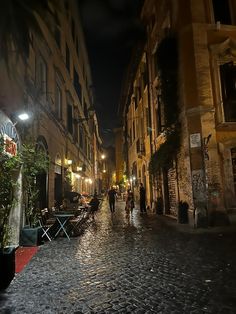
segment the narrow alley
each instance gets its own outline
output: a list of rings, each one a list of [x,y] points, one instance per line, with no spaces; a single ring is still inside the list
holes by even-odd
[[[82,235],[69,241],[67,238],[59,238],[43,245],[22,272],[17,275],[5,293],[0,296],[0,313],[18,313],[22,314],[33,313],[66,313],[83,314],[102,313],[187,313],[211,313],[218,314],[235,313],[236,305],[236,246],[235,238],[231,232],[213,233],[197,233],[178,230],[168,223],[168,218],[151,214],[141,215],[136,208],[131,216],[127,216],[124,210],[124,201],[119,201],[116,205],[116,211],[112,216],[106,202]]]

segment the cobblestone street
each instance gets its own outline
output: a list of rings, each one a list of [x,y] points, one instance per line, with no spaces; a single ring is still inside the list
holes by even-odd
[[[112,217],[106,203],[82,235],[69,241],[65,238],[60,238],[44,244],[23,271],[17,275],[12,283],[5,293],[1,295],[0,306],[0,313],[41,313],[45,314],[54,313],[162,313],[196,314],[205,313],[219,314],[236,313],[236,242],[235,233],[231,232],[213,233],[185,232],[167,223],[168,218],[150,214],[141,216],[136,209],[132,216],[126,216],[124,209],[124,202],[118,201],[115,213]]]

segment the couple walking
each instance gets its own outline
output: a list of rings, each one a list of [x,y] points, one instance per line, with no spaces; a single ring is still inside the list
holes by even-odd
[[[143,185],[143,183],[140,183],[140,187],[139,191],[140,197],[140,212],[142,213],[146,213],[146,191]],[[111,212],[115,212],[115,204],[116,196],[117,192],[114,187],[111,187],[109,191],[108,192],[108,197],[110,209]],[[127,209],[128,205],[131,210],[134,208],[134,199],[133,192],[130,190],[128,190],[127,194],[126,205],[126,209]]]
[[[142,213],[146,213],[146,191],[143,185],[143,183],[140,183],[139,195],[140,197],[140,212]],[[126,208],[125,206],[126,211],[131,211],[131,214],[134,207],[134,197],[133,193],[130,188],[127,192],[126,203]]]

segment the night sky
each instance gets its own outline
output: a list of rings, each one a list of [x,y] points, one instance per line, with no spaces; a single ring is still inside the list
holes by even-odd
[[[144,32],[139,17],[140,7],[143,0],[79,0],[80,11],[85,35],[85,39],[88,51],[96,100],[95,105],[100,127],[100,132],[106,146],[112,145],[112,129],[116,126],[117,118],[117,109],[120,97],[121,87],[126,68],[130,59],[130,53],[136,41],[142,37]]]

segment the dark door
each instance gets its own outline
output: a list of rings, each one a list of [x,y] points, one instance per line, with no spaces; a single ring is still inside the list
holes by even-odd
[[[59,174],[55,173],[54,188],[54,198],[56,202],[57,206],[58,205],[62,204],[62,176]]]
[[[36,179],[38,191],[39,191],[38,198],[38,205],[40,209],[47,208],[48,206],[48,201],[47,184],[47,173],[45,172],[41,173],[43,174],[38,175]]]

